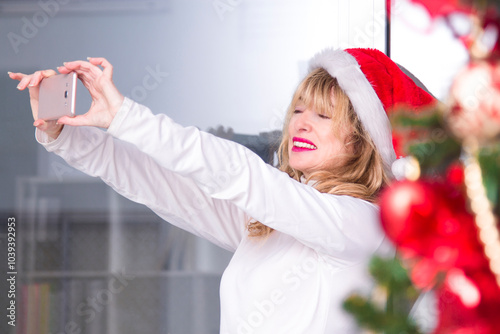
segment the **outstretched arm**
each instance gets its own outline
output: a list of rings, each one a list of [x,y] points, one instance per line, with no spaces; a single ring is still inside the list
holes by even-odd
[[[91,93],[93,101],[91,107],[87,113],[74,118],[64,117],[57,121],[45,121],[38,118],[39,83],[44,79],[57,74],[54,70],[38,71],[29,75],[21,73],[9,73],[10,78],[19,81],[18,90],[29,89],[32,110],[37,139],[48,151],[52,151],[64,158],[70,165],[92,176],[98,176],[118,192],[131,200],[147,205],[160,216],[175,225],[204,238],[228,250],[235,250],[245,232],[245,224],[248,218],[245,213],[229,202],[212,199],[199,189],[193,182],[161,167],[151,158],[132,145],[116,140],[104,132],[95,128],[81,128],[62,125],[92,125],[107,128],[123,101],[123,96],[117,91],[112,82],[112,69],[110,64],[102,58],[92,58],[89,66],[80,69],[79,76]],[[66,67],[60,67],[60,73],[69,73]],[[104,71],[100,70],[96,65],[103,65]]]
[[[213,199],[200,190],[193,181],[160,167],[153,159],[139,150],[135,146],[116,139],[97,128],[65,126],[57,140],[52,141],[42,131],[37,131],[36,138],[48,151],[56,153],[64,159],[72,166],[89,175],[99,177],[106,183],[119,193],[133,201],[146,205],[162,218],[174,225],[206,239],[227,250],[234,251],[244,235],[247,217],[244,212],[228,201]]]
[[[356,261],[360,257],[373,252],[382,243],[384,236],[378,222],[378,210],[376,206],[365,201],[347,196],[338,196],[320,193],[312,187],[293,180],[288,175],[265,163],[255,154],[246,148],[233,142],[216,137],[192,127],[182,127],[163,114],[153,115],[149,109],[127,98],[108,129],[108,133],[122,140],[133,144],[165,168],[192,180],[197,186],[212,198],[231,202],[253,218],[277,230],[290,235],[305,244],[323,253],[339,259]]]

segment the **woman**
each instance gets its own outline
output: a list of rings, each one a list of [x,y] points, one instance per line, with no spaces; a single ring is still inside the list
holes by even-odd
[[[42,79],[56,73],[50,70],[30,74],[10,73],[12,79],[20,80],[18,89],[29,87],[37,140],[48,150],[61,156],[71,165],[90,175],[99,176],[118,192],[134,201],[145,204],[167,221],[235,253],[221,280],[221,333],[357,333],[355,323],[342,309],[342,302],[352,292],[366,292],[372,286],[366,270],[369,259],[386,248],[383,233],[379,225],[376,197],[392,176],[390,167],[395,158],[389,123],[385,110],[402,103],[417,107],[431,102],[432,98],[417,87],[384,55],[376,50],[351,49],[347,50],[326,50],[314,57],[310,64],[310,72],[298,87],[287,113],[280,150],[280,170],[268,165],[246,148],[190,127],[185,128],[176,124],[164,114],[154,115],[146,108],[121,95],[112,83],[112,67],[104,58],[90,58],[88,62],[79,61],[67,63],[58,69],[60,73],[76,72],[94,99],[87,114],[72,118],[62,117],[57,123],[37,120],[38,85]],[[94,127],[106,128],[105,133]]]

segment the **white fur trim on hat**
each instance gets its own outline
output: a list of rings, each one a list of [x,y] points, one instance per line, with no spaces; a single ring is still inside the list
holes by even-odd
[[[309,71],[319,68],[324,68],[332,76],[336,78],[342,90],[346,93],[350,100],[358,117],[374,143],[383,160],[386,173],[392,177],[391,165],[396,160],[396,156],[392,142],[392,132],[390,122],[382,104],[374,89],[361,70],[359,65],[354,57],[347,52],[339,49],[327,49],[316,54],[309,62]]]

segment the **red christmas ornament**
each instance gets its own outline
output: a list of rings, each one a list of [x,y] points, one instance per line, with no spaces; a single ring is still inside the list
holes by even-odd
[[[428,290],[432,288],[436,285],[437,281],[437,277],[439,273],[443,271],[444,269],[431,259],[414,257],[412,260],[413,264],[410,269],[410,274],[409,276],[412,282],[418,289],[423,290]]]
[[[453,267],[466,268],[473,268],[483,264],[482,248],[479,243],[472,215],[466,209],[466,202],[461,192],[455,187],[442,183],[427,181],[403,181],[394,184],[382,194],[380,204],[381,219],[382,225],[389,238],[393,241],[401,252],[424,257],[434,262],[437,268],[448,269]]]
[[[500,135],[500,63],[496,62],[480,61],[470,63],[463,71],[456,76],[450,92],[450,103],[451,107],[448,113],[448,123],[453,133],[460,138],[464,138],[471,135],[479,140],[488,140],[496,137]]]
[[[459,163],[453,163],[447,168],[446,173],[446,181],[455,186],[459,188],[463,187],[464,181],[464,173],[463,166]]]
[[[461,167],[452,165],[448,172],[446,182],[456,178],[455,184],[424,180],[415,182],[405,181],[396,183],[382,193],[380,205],[382,225],[389,237],[394,241],[410,269],[410,276],[413,282],[418,288],[427,289],[439,283],[436,289],[439,317],[434,334],[498,334],[500,326],[500,318],[497,313],[500,308],[500,290],[495,277],[489,269],[489,264],[478,238],[473,216],[466,210],[466,203],[460,185],[463,177],[452,174],[460,174]],[[436,279],[440,273],[446,277],[441,283]]]
[[[485,57],[488,53],[490,57],[500,58],[500,41],[498,38],[500,31],[500,23],[498,9],[500,9],[494,2],[474,0],[443,0],[439,1],[433,0],[410,0],[414,3],[422,5],[433,19],[440,17],[448,17],[453,14],[460,13],[468,15],[471,27],[466,34],[456,27],[452,20],[445,21],[458,39],[462,41],[465,47],[470,50],[475,49],[473,53]],[[476,48],[478,42],[480,45],[479,49]]]
[[[462,334],[466,333],[477,334],[497,334],[500,327],[500,319],[497,312],[500,308],[500,291],[494,277],[486,267],[469,274],[459,269],[453,269],[448,272],[443,285],[437,291],[439,318],[438,325],[433,334]]]
[[[455,12],[471,13],[473,10],[474,0],[444,0],[440,1],[432,0],[412,0],[412,2],[420,4],[424,6],[432,17],[435,18],[441,16],[445,16]]]
[[[491,51],[490,58],[493,59],[500,59],[500,37],[499,39],[500,31],[500,14],[497,10],[493,9],[489,9],[485,14],[482,21],[483,29],[493,35],[496,31],[496,40],[491,47]]]

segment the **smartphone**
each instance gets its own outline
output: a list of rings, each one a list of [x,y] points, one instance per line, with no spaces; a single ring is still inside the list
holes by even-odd
[[[77,87],[77,74],[73,72],[68,74],[58,74],[42,80],[40,84],[39,95],[39,103],[38,118],[45,120],[56,120],[63,116],[75,116],[76,87]]]

